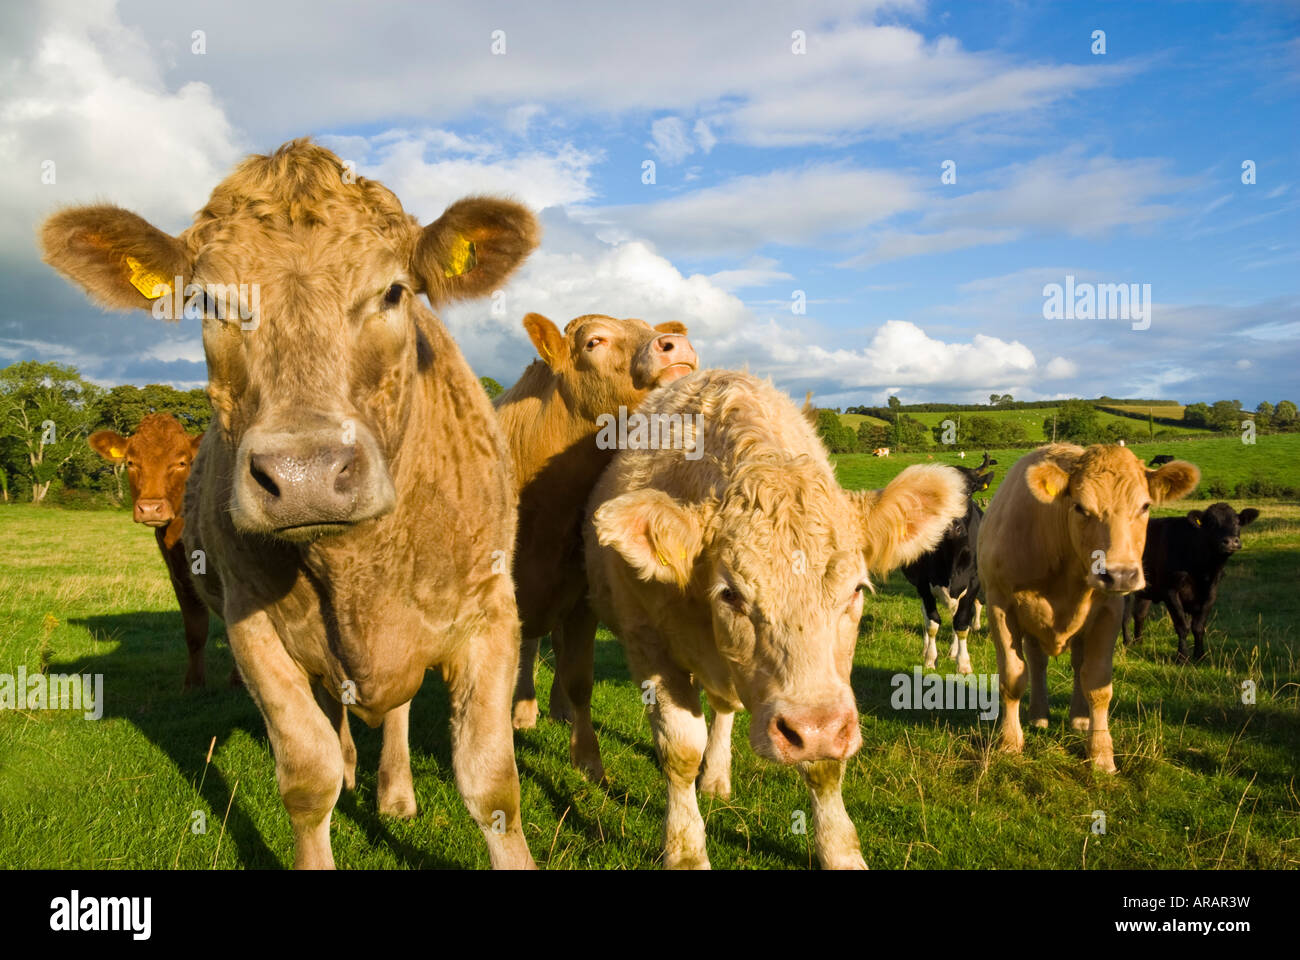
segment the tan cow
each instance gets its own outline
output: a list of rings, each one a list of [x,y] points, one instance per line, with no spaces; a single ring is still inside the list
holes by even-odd
[[[1199,470],[1190,463],[1176,460],[1156,470],[1149,469],[1130,451],[1119,446],[1054,444],[1034,450],[1012,466],[983,518],[977,546],[977,562],[986,593],[989,628],[998,659],[1002,705],[1002,750],[1018,754],[1024,746],[1018,707],[1028,681],[1031,685],[1030,720],[1035,727],[1048,727],[1047,659],[1070,646],[1074,683],[1070,714],[1073,728],[1088,731],[1088,756],[1099,769],[1115,773],[1112,741],[1108,727],[1108,709],[1112,694],[1112,659],[1123,608],[1123,596],[1144,587],[1142,559],[1150,507],[1186,496],[1199,483]]]
[[[664,322],[652,328],[641,320],[587,314],[571,321],[562,333],[548,318],[530,312],[522,323],[542,359],[531,363],[514,386],[494,401],[511,453],[520,504],[518,541],[513,565],[523,641],[512,719],[516,728],[531,728],[538,717],[533,667],[540,637],[549,633],[556,658],[556,676],[550,700],[551,717],[571,722],[571,761],[592,780],[603,780],[604,771],[590,714],[596,622],[587,602],[587,578],[582,556],[582,520],[590,491],[616,451],[615,445],[600,443],[600,425],[632,414],[650,390],[694,371],[698,360],[681,322]]]
[[[751,710],[750,743],[759,756],[798,768],[810,791],[817,853],[824,868],[864,868],[856,831],[845,810],[841,793],[844,764],[861,743],[850,674],[869,574],[880,575],[928,551],[965,507],[965,482],[955,470],[938,464],[907,467],[884,491],[847,492],[840,488],[814,429],[787,396],[746,373],[714,370],[697,373],[651,393],[638,412],[678,418],[681,449],[627,449],[620,452],[594,489],[585,537],[593,606],[624,643],[631,673],[649,705],[651,728],[668,784],[664,863],[669,867],[709,866],[695,790],[697,773],[702,791],[725,797],[731,792],[730,739],[734,710]],[[715,713],[707,727],[699,693],[704,692]]]
[[[204,598],[225,620],[238,667],[268,726],[280,792],[293,825],[296,867],[332,867],[329,821],[341,787],[354,779],[355,754],[346,735],[347,709],[373,725],[390,712],[380,770],[380,807],[407,813],[414,808],[404,723],[427,669],[440,666],[450,694],[452,755],[457,785],[497,867],[533,867],[521,827],[509,699],[518,664],[519,630],[509,566],[515,538],[515,499],[504,440],[490,403],[445,327],[416,296],[424,292],[434,305],[494,291],[537,244],[535,217],[517,204],[486,198],[461,199],[423,229],[382,184],[352,175],[333,153],[300,139],[267,156],[250,156],[217,188],[190,228],[173,238],[120,207],[70,208],[48,219],[42,233],[46,259],[110,308],[147,308],[168,317],[178,301],[201,312],[214,420],[202,443],[186,493],[184,543],[206,557],[206,573],[195,580]]]
[[[204,650],[207,642],[209,619],[208,609],[195,590],[182,540],[184,525],[183,498],[192,463],[202,438],[188,434],[174,416],[164,413],[150,413],[143,418],[134,434],[126,438],[110,430],[95,431],[88,438],[88,444],[109,463],[126,465],[135,522],[153,528],[182,614],[189,661],[182,689],[202,688],[205,682]],[[239,683],[237,670],[231,674],[231,685]]]

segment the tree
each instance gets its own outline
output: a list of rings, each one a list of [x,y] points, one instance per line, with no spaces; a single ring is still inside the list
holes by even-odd
[[[483,376],[478,379],[488,395],[489,399],[494,399],[505,391],[501,384],[491,377]]]
[[[1096,408],[1085,400],[1071,399],[1063,402],[1057,410],[1055,417],[1055,433],[1057,442],[1072,442],[1082,444],[1096,443],[1103,439],[1104,433],[1100,427]],[[1053,417],[1044,419],[1043,428],[1049,437],[1053,428]]]
[[[1298,417],[1297,405],[1293,402],[1288,400],[1281,400],[1276,406],[1273,419],[1276,426],[1282,429],[1289,429],[1296,424]]]
[[[1266,401],[1262,401],[1257,407],[1255,413],[1255,420],[1257,431],[1263,432],[1268,429],[1273,425],[1274,413],[1274,408],[1272,404]]]
[[[870,453],[876,449],[889,445],[889,428],[883,425],[864,420],[859,424],[857,432],[857,449],[861,452]]]
[[[843,425],[838,416],[833,410],[825,409],[818,409],[817,414],[817,422],[816,431],[829,451],[833,453],[846,453],[853,452],[856,446],[856,436],[851,429]]]
[[[60,471],[72,458],[86,449],[85,439],[93,425],[102,389],[83,379],[75,368],[63,364],[22,361],[0,371],[0,435],[9,440],[5,453],[19,462],[8,461],[3,466],[7,473],[22,475],[30,483],[32,501],[37,504],[43,500]]]
[[[1243,418],[1240,401],[1232,401],[1222,400],[1214,403],[1207,418],[1207,424],[1217,431],[1224,433],[1236,433],[1241,431],[1241,422]]]
[[[1183,420],[1186,425],[1192,427],[1205,427],[1209,425],[1210,409],[1206,403],[1201,402],[1187,405],[1184,410]]]

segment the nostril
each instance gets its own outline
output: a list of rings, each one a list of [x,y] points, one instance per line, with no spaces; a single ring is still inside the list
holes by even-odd
[[[355,485],[357,471],[355,451],[351,448],[342,452],[336,464],[335,473],[334,488],[337,493],[349,493]]]
[[[803,740],[795,730],[787,723],[783,717],[778,717],[776,723],[776,731],[783,737],[796,749],[802,748],[803,744]]]
[[[255,482],[274,498],[280,498],[280,490],[272,475],[273,469],[271,459],[265,455],[253,455],[250,459],[250,472]]]

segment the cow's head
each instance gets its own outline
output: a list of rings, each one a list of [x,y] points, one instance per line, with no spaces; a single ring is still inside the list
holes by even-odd
[[[657,490],[636,491],[614,498],[595,510],[594,522],[599,543],[615,548],[641,578],[674,585],[708,608],[714,642],[728,665],[730,679],[751,713],[750,743],[759,755],[782,763],[848,758],[862,744],[849,674],[870,573],[882,574],[923,554],[937,543],[951,519],[965,509],[964,483],[954,470],[936,465],[908,467],[885,490],[845,493],[829,476],[807,471],[787,457],[746,463],[718,501],[686,505]]]
[[[617,414],[620,405],[633,410],[652,388],[674,381],[696,370],[698,360],[683,324],[671,320],[652,327],[638,319],[617,319],[602,315],[585,315],[570,321],[562,334],[549,318],[530,312],[522,323],[538,353],[557,379],[557,388],[569,410],[579,418],[594,423],[601,414]]]
[[[1226,502],[1217,502],[1206,509],[1189,511],[1187,518],[1200,533],[1208,552],[1229,556],[1241,548],[1240,529],[1258,519],[1259,511],[1254,508],[1247,508],[1238,513]]]
[[[1186,461],[1173,461],[1156,470],[1148,468],[1127,448],[1109,445],[1095,445],[1079,452],[1059,451],[1032,464],[1026,472],[1026,481],[1032,495],[1041,502],[1055,504],[1063,513],[1075,559],[1088,586],[1096,590],[1123,594],[1142,589],[1145,584],[1142,563],[1150,507],[1183,497],[1194,489],[1201,477],[1198,468]]]
[[[190,469],[203,435],[189,436],[176,418],[168,414],[154,413],[143,418],[134,434],[125,438],[113,431],[103,430],[90,434],[88,444],[103,458],[114,464],[125,463],[134,510],[134,521],[152,527],[164,527],[180,514]]]
[[[419,378],[435,360],[427,333],[434,318],[416,296],[425,292],[433,305],[494,291],[537,244],[535,217],[517,204],[485,197],[459,200],[427,227],[420,227],[385,186],[355,175],[332,153],[307,141],[293,141],[269,156],[250,156],[215,191],[190,228],[174,238],[120,207],[97,206],[68,209],[48,219],[42,231],[45,259],[106,307],[150,309],[171,319],[178,301],[201,315],[215,425],[235,457],[230,513],[237,530],[299,542],[342,531],[391,510],[395,497],[389,463],[401,444]]]

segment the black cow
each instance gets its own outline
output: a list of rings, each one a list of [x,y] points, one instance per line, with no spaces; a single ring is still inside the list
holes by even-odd
[[[1149,466],[1154,467],[1158,467],[1164,464],[1172,462],[1175,459],[1173,455],[1158,455],[1150,459]]]
[[[1260,513],[1249,507],[1237,514],[1228,503],[1219,502],[1204,510],[1192,510],[1184,517],[1149,519],[1143,561],[1146,587],[1126,598],[1123,622],[1124,641],[1130,643],[1129,618],[1133,618],[1133,634],[1139,642],[1142,637],[1143,623],[1153,603],[1162,602],[1167,606],[1178,638],[1178,660],[1188,662],[1186,639],[1189,627],[1194,637],[1194,656],[1198,661],[1205,656],[1204,641],[1205,625],[1216,599],[1218,586],[1228,558],[1241,547],[1240,529],[1254,521]]]
[[[933,550],[901,569],[920,597],[925,611],[923,651],[924,667],[935,667],[938,654],[936,638],[941,624],[936,600],[942,599],[951,614],[954,633],[948,656],[957,660],[959,673],[972,673],[966,638],[972,626],[979,630],[979,599],[980,585],[976,563],[975,546],[983,513],[973,499],[969,499],[965,515],[953,521],[940,542]],[[966,478],[968,495],[989,489],[993,474],[988,468],[998,463],[985,452],[983,463],[977,468],[956,467]]]

